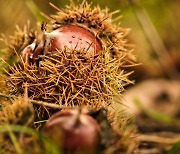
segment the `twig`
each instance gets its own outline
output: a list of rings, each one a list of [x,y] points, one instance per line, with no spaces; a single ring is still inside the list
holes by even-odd
[[[30,102],[34,104],[40,105],[45,107],[49,107],[53,109],[61,109],[65,107],[61,107],[61,106],[57,104],[49,103],[41,101],[31,100],[29,99]]]
[[[61,106],[57,104],[49,103],[41,101],[39,101],[28,99],[28,101],[34,104],[41,105],[42,106],[49,107],[55,109],[61,109],[65,107],[61,107]],[[17,96],[8,95],[0,93],[0,97],[4,97],[9,99],[14,98]]]
[[[14,98],[16,96],[8,95],[0,93],[0,97],[4,97],[10,99],[10,98]]]

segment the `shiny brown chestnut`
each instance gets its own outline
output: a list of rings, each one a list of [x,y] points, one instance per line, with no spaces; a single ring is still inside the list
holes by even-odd
[[[84,51],[88,53],[88,55],[92,56],[96,54],[97,54],[98,51],[101,50],[101,44],[97,38],[91,32],[86,29],[76,25],[65,25],[67,26],[63,26],[55,30],[50,33],[45,33],[45,47],[44,54],[46,54],[48,52],[52,52],[57,50],[61,50],[65,47],[72,49],[79,50],[84,49]]]
[[[68,109],[58,112],[52,116],[50,118],[45,125],[44,129],[44,133],[57,144],[60,148],[64,150],[72,153],[74,152],[81,151],[90,153],[94,153],[100,141],[100,127],[95,119],[94,119],[89,115],[85,113],[81,113],[77,110],[73,109]]]

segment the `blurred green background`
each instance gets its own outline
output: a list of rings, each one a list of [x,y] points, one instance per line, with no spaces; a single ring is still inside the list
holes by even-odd
[[[92,2],[93,6],[99,4],[102,9],[108,7],[110,11],[120,10],[119,14],[124,16],[118,22],[120,21],[123,27],[131,28],[131,31],[128,37],[130,43],[135,50],[134,51],[138,58],[138,62],[144,64],[134,68],[135,72],[132,78],[137,80],[137,82],[147,78],[161,77],[170,78],[178,78],[178,70],[180,67],[180,61],[179,63],[180,55],[179,51],[180,49],[180,12],[179,14],[180,0],[110,0],[106,1],[98,0],[88,0],[88,2]],[[48,4],[51,2],[61,8],[65,7],[66,4],[69,4],[69,0],[0,0],[0,33],[3,33],[8,36],[14,34],[15,25],[19,25],[21,28],[29,20],[34,27],[37,21],[41,22],[45,20],[41,15],[40,12],[44,12],[46,14],[52,14],[57,11]],[[4,48],[4,44],[1,41],[0,48]]]

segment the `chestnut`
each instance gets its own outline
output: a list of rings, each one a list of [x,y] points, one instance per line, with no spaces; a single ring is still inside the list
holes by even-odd
[[[99,41],[99,40],[94,36],[95,35],[86,29],[76,25],[65,25],[67,26],[63,26],[55,30],[50,33],[46,33],[45,31],[45,45],[44,54],[47,54],[47,52],[52,52],[57,50],[61,50],[65,47],[72,49],[79,50],[84,49],[85,53],[86,52],[91,56],[95,55],[100,49],[101,51],[101,45]]]
[[[44,49],[44,44],[42,40],[37,46],[33,53],[32,60],[33,65],[36,61],[37,63],[37,61],[39,57],[39,55],[43,55]]]
[[[23,60],[26,65],[29,65],[31,60],[32,59],[34,50],[36,46],[36,43],[35,42],[31,44],[26,47],[22,50],[21,55]]]
[[[26,65],[30,65],[32,63],[33,65],[36,61],[37,63],[37,61],[39,57],[39,55],[43,55],[44,46],[43,42],[37,43],[39,42],[35,41],[33,43],[27,46],[22,50],[21,55],[23,60]]]
[[[52,115],[45,125],[44,128],[44,133],[51,139],[62,149],[66,152],[71,152],[69,153],[78,152],[94,153],[100,141],[100,127],[95,119],[86,113],[79,112],[79,110],[73,109],[65,109]]]

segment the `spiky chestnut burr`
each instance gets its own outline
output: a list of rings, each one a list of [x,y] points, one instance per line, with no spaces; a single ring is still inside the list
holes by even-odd
[[[58,11],[56,15],[52,15],[50,19],[52,23],[53,31],[47,29],[47,31],[51,33],[66,25],[81,27],[89,32],[98,40],[101,47],[100,52],[96,52],[97,54],[93,56],[87,56],[87,50],[78,48],[78,49],[64,47],[63,49],[58,50],[44,54],[46,44],[45,39],[47,35],[37,43],[35,48],[31,48],[32,56],[28,52],[27,56],[33,61],[28,67],[25,65],[19,65],[11,66],[8,73],[7,84],[7,88],[11,89],[12,94],[24,93],[24,89],[23,85],[26,81],[28,85],[28,91],[30,99],[33,99],[57,104],[61,107],[70,107],[86,105],[96,110],[103,106],[107,108],[107,107],[117,100],[120,101],[119,97],[119,93],[123,91],[126,84],[133,83],[128,78],[129,73],[125,72],[125,67],[133,64],[133,57],[128,47],[125,37],[127,34],[128,30],[114,24],[112,17],[113,13],[109,13],[108,10],[102,10],[98,7],[93,8],[88,4],[84,2],[80,5],[76,5],[72,2],[66,9],[61,10],[54,6]],[[42,118],[48,114],[52,114],[50,109],[44,105],[41,106],[35,105],[36,114]],[[38,65],[35,64],[39,56],[42,59]],[[120,146],[123,141],[120,140],[116,146]],[[34,43],[36,39],[34,41],[28,44],[25,47]],[[114,99],[117,95],[119,99]],[[27,58],[25,58],[23,62],[25,62]],[[42,46],[38,45],[39,42]],[[21,53],[24,48],[22,48]]]
[[[128,66],[126,64],[132,65],[133,64],[131,51],[127,47],[125,37],[127,33],[127,30],[118,26],[113,24],[112,13],[108,13],[108,10],[101,10],[98,6],[92,9],[90,5],[84,2],[77,7],[73,2],[68,8],[61,10],[55,7],[58,11],[57,15],[52,15],[50,19],[52,23],[53,31],[46,29],[51,33],[44,32],[44,37],[35,48],[30,47],[33,52],[32,57],[27,51],[27,57],[29,56],[33,62],[29,66],[27,70],[26,66],[18,65],[10,68],[10,74],[9,71],[7,81],[8,87],[12,88],[12,92],[16,94],[24,92],[23,83],[28,82],[29,97],[34,99],[58,104],[63,107],[69,107],[83,105],[87,105],[92,106],[92,104],[99,106],[107,106],[111,104],[115,101],[114,96],[120,95],[118,94],[123,91],[123,86],[133,82],[127,79],[129,74],[123,68]],[[32,64],[40,57],[42,59],[38,65]],[[77,35],[73,42],[71,39],[72,34]],[[70,34],[68,38],[62,37],[61,33],[64,37],[67,32]],[[80,33],[76,30],[72,31],[72,29],[77,29],[81,29]],[[82,41],[78,39],[78,35],[82,37]],[[52,36],[56,32],[58,37]],[[78,42],[78,41],[82,43],[82,47]],[[77,44],[77,49],[73,46]],[[26,56],[24,56],[26,61],[28,62]],[[93,41],[91,46],[88,44]],[[71,40],[73,45],[71,49],[71,43]],[[87,45],[86,41],[90,41]],[[65,27],[66,31],[63,30]],[[84,48],[84,43],[86,47]]]
[[[32,125],[34,118],[34,110],[32,104],[29,104],[27,99],[26,98],[22,98],[22,96],[21,96],[14,99],[12,99],[8,101],[6,100],[4,103],[1,99],[1,105],[4,106],[2,110],[0,112],[0,126],[7,124],[15,124],[28,125]]]
[[[66,152],[69,153],[76,153],[77,151],[81,152],[94,153],[96,149],[100,142],[100,128],[96,120],[86,113],[81,112],[80,110],[72,109],[66,109],[61,111],[60,111],[50,117],[50,118],[45,125],[44,129],[44,133],[49,137],[62,149]]]
[[[8,62],[13,60],[13,62],[16,62],[18,60],[16,59],[21,60],[17,58],[17,54],[20,55],[21,55],[21,52],[28,46],[34,43],[37,38],[38,38],[37,33],[37,31],[30,28],[30,24],[29,22],[22,28],[24,29],[20,29],[20,27],[16,26],[16,30],[14,36],[8,37],[4,35],[2,36],[2,40],[3,40],[7,47],[7,48],[1,50],[4,52],[4,53],[2,58]]]

